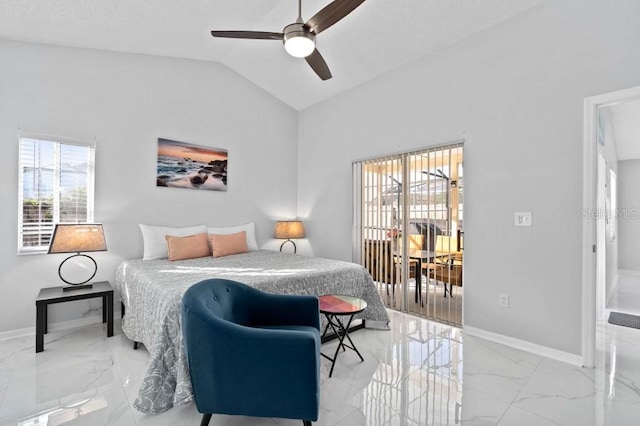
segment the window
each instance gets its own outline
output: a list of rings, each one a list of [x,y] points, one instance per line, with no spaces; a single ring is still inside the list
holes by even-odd
[[[18,235],[18,253],[41,253],[47,249],[56,223],[93,223],[94,191],[94,147],[87,144],[72,143],[55,140],[38,138],[20,137],[19,148]]]

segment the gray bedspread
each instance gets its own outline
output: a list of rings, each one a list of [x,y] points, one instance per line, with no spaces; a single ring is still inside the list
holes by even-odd
[[[225,278],[243,282],[266,292],[284,294],[346,294],[365,299],[368,304],[367,309],[356,317],[366,320],[367,327],[387,328],[389,319],[387,313],[370,275],[362,266],[346,262],[262,250],[217,258],[210,257],[179,261],[157,260],[131,260],[122,262],[116,270],[116,285],[126,309],[122,324],[123,332],[133,341],[143,342],[150,354],[149,365],[134,405],[139,411],[149,414],[156,414],[167,410],[177,404],[189,401],[192,395],[187,363],[183,348],[180,316],[182,296],[189,286],[208,278]]]

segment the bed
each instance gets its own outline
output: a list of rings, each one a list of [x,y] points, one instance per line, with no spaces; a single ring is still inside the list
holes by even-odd
[[[148,260],[128,260],[121,263],[116,270],[116,287],[121,296],[125,314],[122,323],[122,329],[129,339],[144,344],[150,355],[149,365],[140,387],[134,406],[139,411],[149,414],[161,413],[178,404],[189,401],[192,395],[187,363],[183,348],[180,316],[182,296],[189,286],[207,278],[226,278],[242,282],[267,292],[283,294],[345,294],[362,298],[368,302],[368,308],[355,318],[365,320],[368,328],[387,329],[389,320],[386,310],[369,273],[362,266],[351,263],[263,250],[216,258],[208,257],[177,261],[170,261],[166,259]]]

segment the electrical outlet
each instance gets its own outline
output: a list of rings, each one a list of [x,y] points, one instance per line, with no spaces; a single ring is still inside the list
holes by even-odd
[[[507,294],[500,294],[499,299],[499,306],[502,307],[508,308],[509,306],[509,295]]]
[[[515,212],[515,226],[524,227],[528,227],[532,226],[532,213],[530,212]]]

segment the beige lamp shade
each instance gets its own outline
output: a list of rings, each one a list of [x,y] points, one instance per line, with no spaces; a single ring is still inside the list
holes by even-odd
[[[274,233],[274,238],[279,239],[284,239],[305,238],[305,232],[304,227],[301,221],[294,220],[296,221],[277,221]]]
[[[102,224],[58,224],[55,228],[47,254],[63,253],[107,251],[107,249]]]

